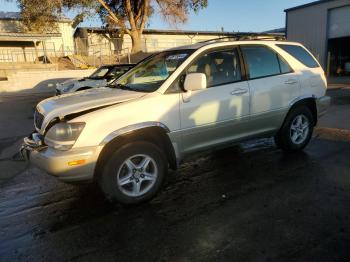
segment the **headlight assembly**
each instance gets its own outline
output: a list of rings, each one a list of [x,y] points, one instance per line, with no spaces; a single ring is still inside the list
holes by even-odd
[[[80,122],[76,123],[71,123],[61,122],[57,124],[56,124],[50,128],[46,135],[44,140],[47,145],[58,150],[68,150],[72,148],[85,126],[85,123]]]

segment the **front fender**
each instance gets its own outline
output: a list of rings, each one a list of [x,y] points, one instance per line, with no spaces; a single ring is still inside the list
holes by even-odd
[[[108,143],[114,139],[122,135],[128,134],[135,131],[145,128],[152,127],[159,127],[163,129],[164,129],[165,132],[169,134],[170,130],[165,124],[158,122],[153,121],[149,121],[147,122],[139,123],[127,126],[112,132],[108,135],[101,141],[100,145],[104,145]]]
[[[100,167],[101,165],[106,159],[111,152],[117,147],[125,143],[128,143],[139,139],[153,143],[157,145],[163,151],[167,158],[169,165],[172,169],[176,170],[180,160],[178,153],[176,141],[172,141],[171,135],[169,135],[170,131],[168,127],[162,123],[158,122],[145,122],[137,124],[130,125],[123,128],[117,130],[111,133],[107,136],[103,140],[99,146],[104,148],[98,160],[99,164],[96,166]]]

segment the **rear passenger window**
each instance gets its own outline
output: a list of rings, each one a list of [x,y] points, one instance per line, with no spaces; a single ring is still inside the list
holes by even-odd
[[[319,64],[315,60],[304,48],[300,46],[292,45],[278,44],[277,46],[279,47],[291,55],[306,66],[310,68],[314,68],[319,67]]]
[[[280,74],[280,66],[277,54],[269,48],[262,46],[242,46],[241,48],[243,52],[248,68],[249,78],[251,79],[270,76]]]

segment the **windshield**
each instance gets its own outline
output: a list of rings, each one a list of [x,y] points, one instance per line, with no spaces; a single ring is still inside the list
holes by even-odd
[[[153,92],[157,90],[168,78],[182,63],[188,56],[192,51],[190,50],[179,50],[175,51],[167,51],[159,53],[141,62],[132,69],[126,74],[117,80],[114,85],[120,88],[136,91],[147,92]]]
[[[133,67],[131,66],[117,66],[115,67],[111,70],[110,71],[106,76],[108,78],[114,79],[120,76],[126,72],[131,68]]]
[[[106,67],[101,67],[97,69],[93,74],[88,77],[91,79],[100,79],[102,78],[109,72],[110,68]]]

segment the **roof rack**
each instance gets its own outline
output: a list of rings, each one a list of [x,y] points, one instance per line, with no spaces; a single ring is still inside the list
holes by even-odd
[[[236,35],[219,37],[220,38],[215,38],[203,41],[200,42],[202,43],[213,42],[225,40],[231,41],[229,40],[236,41],[240,41],[259,40],[266,40],[277,41],[281,41],[285,40],[285,36],[283,35],[269,34],[249,33],[237,33]]]

